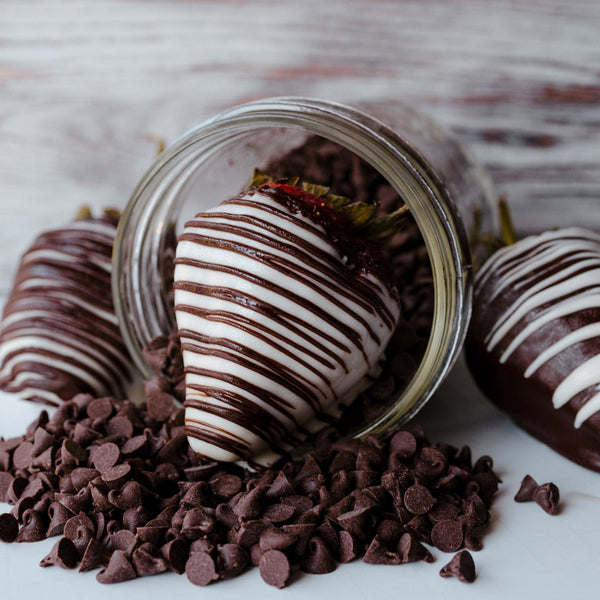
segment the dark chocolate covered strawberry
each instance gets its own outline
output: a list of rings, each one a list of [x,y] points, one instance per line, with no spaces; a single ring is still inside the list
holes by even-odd
[[[355,396],[365,375],[378,369],[380,360],[400,315],[399,296],[378,242],[385,239],[397,226],[403,210],[387,218],[374,218],[375,206],[328,195],[321,188],[266,181],[188,221],[178,241],[175,272],[175,308],[186,374],[186,431],[193,450],[219,460],[246,458],[268,462],[268,453],[299,443],[326,414],[337,414],[340,404]]]
[[[466,344],[466,356],[471,372],[486,395],[525,429],[563,455],[588,468],[600,471],[600,235],[581,228],[565,228],[528,237],[499,250],[484,264],[475,281],[472,321]]]

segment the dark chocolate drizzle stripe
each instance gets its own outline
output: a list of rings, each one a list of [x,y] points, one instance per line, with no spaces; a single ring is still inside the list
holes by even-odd
[[[298,211],[290,212],[277,193],[261,189],[262,194],[245,196],[222,204],[218,209],[197,215],[186,227],[179,239],[176,262],[175,287],[176,310],[184,354],[186,378],[186,430],[194,448],[194,440],[212,445],[231,453],[240,453],[225,439],[229,433],[244,437],[244,430],[262,439],[266,448],[297,442],[307,436],[301,424],[332,409],[332,404],[368,371],[379,357],[384,339],[388,338],[398,317],[397,292],[371,270],[363,269],[354,255],[340,255],[333,240]],[[247,408],[255,403],[272,408],[259,416]],[[305,363],[314,353],[323,357],[307,370]],[[264,345],[265,337],[274,342],[268,345],[276,351],[270,357]],[[230,422],[233,430],[219,436],[217,432]],[[253,441],[244,456],[257,452]],[[267,274],[266,269],[281,275],[278,279]],[[224,382],[224,389],[215,389],[219,380]],[[188,337],[186,333],[191,327],[197,334]],[[300,340],[306,341],[306,347],[297,348]],[[323,367],[324,361],[335,367]],[[216,310],[217,315],[204,319]],[[256,320],[248,322],[254,312]],[[248,342],[242,341],[249,332]]]
[[[252,320],[231,312],[225,311],[207,310],[196,307],[181,304],[177,307],[179,311],[186,312],[212,322],[216,322],[224,324],[234,324],[239,329],[255,337],[262,342],[269,345],[275,350],[285,354],[287,353],[299,360],[298,354],[294,354],[294,350],[297,352],[302,352],[306,354],[317,363],[328,369],[334,369],[333,363],[326,360],[323,356],[316,353],[291,339],[288,339],[284,342],[291,348],[287,349],[283,345],[276,342],[273,338],[263,334],[272,331]],[[196,334],[190,334],[189,330],[182,331],[181,334],[194,339]],[[337,354],[334,360],[343,368],[345,364]],[[298,335],[304,334],[300,329],[294,328]],[[329,382],[327,378],[323,377],[323,380]],[[322,347],[325,353],[326,348]]]
[[[5,353],[4,359],[6,363],[15,361],[15,366],[12,371],[14,379],[20,373],[27,372],[22,361],[31,362],[25,359],[25,355],[35,354],[58,361],[63,361],[70,348],[75,355],[81,354],[84,360],[74,357],[70,357],[69,362],[70,369],[77,368],[88,374],[92,380],[100,381],[105,390],[118,390],[114,382],[121,380],[122,375],[116,365],[100,352],[94,353],[90,349],[94,341],[87,337],[87,347],[81,345],[81,339],[73,340],[66,336],[62,336],[60,353],[54,352],[44,347],[44,341],[55,342],[55,338],[49,335],[38,326],[34,328],[29,332],[23,329],[17,329],[9,335],[3,332],[3,343],[28,335],[36,339],[31,346],[21,347],[17,351]],[[93,385],[89,381],[87,385]],[[85,376],[80,378],[85,380]]]
[[[130,379],[131,367],[113,309],[110,278],[112,249],[116,226],[115,220],[108,218],[78,220],[68,227],[41,234],[23,256],[3,316],[0,337],[0,389],[50,404],[57,404],[82,391],[98,395],[123,395],[125,383]]]
[[[197,343],[226,348],[234,351],[260,365],[266,366],[274,372],[288,372],[288,367],[280,362],[274,360],[264,353],[258,352],[253,348],[246,345],[239,344],[224,338],[218,338],[206,336],[189,330],[180,330],[180,336]],[[318,369],[313,365],[290,352],[282,344],[269,343],[269,346],[276,348],[282,353],[294,358],[301,365],[322,381],[330,392],[332,392],[331,381]],[[306,378],[295,372],[294,375],[301,378],[305,383],[309,383]],[[326,397],[326,394],[318,389],[321,395]]]
[[[206,348],[186,342],[182,344],[182,351],[189,351],[200,355],[204,354],[230,361],[263,377],[288,390],[291,396],[297,396],[316,411],[320,406],[317,397],[318,388],[314,390],[302,382],[300,376],[295,374],[288,369],[276,370],[276,361],[269,361],[265,366],[251,360],[247,360],[244,356],[234,352],[228,352],[211,347]],[[283,414],[290,417],[295,405],[285,397],[280,396],[273,405]],[[191,374],[206,374],[206,370],[189,365],[187,372]],[[258,397],[265,401],[268,397],[267,393],[261,389]],[[236,384],[239,385],[243,380],[236,378]],[[244,389],[249,391],[249,387],[243,382]]]
[[[305,262],[299,254],[288,251],[296,260],[289,260],[280,256],[257,249],[250,245],[229,242],[220,238],[210,238],[203,234],[191,233],[184,233],[179,239],[189,241],[210,247],[234,250],[240,254],[260,261],[283,274],[293,278],[316,291],[328,301],[346,311],[351,312],[354,318],[362,321],[364,326],[368,327],[368,322],[355,311],[350,311],[347,305],[333,293],[335,291],[348,301],[353,302],[371,315],[375,314],[374,307],[365,302],[364,298],[344,291],[344,284],[350,278],[341,276],[340,269],[324,278],[317,273],[303,267],[298,261]],[[264,278],[260,278],[251,273],[236,269],[235,274],[239,277],[243,277],[256,284],[273,290],[280,289]],[[188,264],[192,266],[201,266],[201,261],[181,258],[176,260],[176,264]],[[386,325],[390,325],[394,319],[387,309],[381,312],[383,317],[386,317]],[[374,332],[370,331],[370,335],[375,336]],[[327,288],[331,288],[331,292],[327,292]],[[201,227],[208,230],[213,228]],[[235,272],[229,268],[230,273]]]
[[[299,423],[295,422],[291,413],[287,424],[275,416],[271,411],[254,403],[248,402],[247,397],[228,390],[207,385],[191,385],[190,388],[199,393],[186,399],[186,406],[195,408],[204,413],[216,415],[234,423],[268,441],[270,445],[281,442],[281,440],[291,443],[300,439],[307,434]],[[255,386],[248,386],[248,392],[254,395],[263,393]],[[215,378],[225,381],[228,379],[222,374],[214,373]],[[273,395],[269,403],[272,407],[276,404],[277,398]],[[215,404],[212,399],[218,400],[222,405]],[[186,419],[186,423],[190,423],[190,419]]]
[[[370,287],[357,278],[348,278],[346,272],[341,272],[339,264],[331,255],[312,245],[302,238],[272,224],[265,220],[244,215],[221,213],[204,213],[202,221],[191,220],[185,226],[236,234],[236,236],[260,243],[293,256],[294,260],[287,260],[275,255],[273,260],[278,263],[280,268],[287,268],[299,275],[312,279],[325,287],[329,286],[334,291],[352,301],[371,314],[380,313],[388,319],[387,324],[393,322],[393,316],[381,299],[377,297],[371,302],[365,301],[365,296],[372,296]],[[241,223],[262,227],[273,236],[269,236],[240,227]],[[233,224],[212,223],[212,219],[227,220]],[[312,269],[303,267],[303,263]],[[286,239],[289,243],[281,242]]]
[[[254,277],[246,272],[219,264],[214,270],[226,273],[230,273],[241,279],[251,282],[256,286],[270,291],[287,300],[309,311],[315,318],[324,320],[360,351],[362,351],[362,340],[357,331],[347,326],[339,319],[330,314],[323,311],[314,303],[280,286],[274,284],[263,278]],[[263,314],[276,314],[276,312],[283,316],[283,320],[298,323],[301,327],[317,332],[342,351],[350,350],[339,340],[318,330],[315,325],[288,312],[284,312],[271,304],[261,301],[258,297],[221,287],[202,286],[185,283],[176,282],[174,288],[193,292],[200,295],[208,295],[214,297],[220,297],[256,310],[260,310]],[[379,339],[365,321],[360,317],[354,315],[352,311],[346,311],[350,316],[363,325],[374,340],[379,344]],[[189,260],[176,261],[176,264],[189,264]],[[317,289],[306,281],[305,285],[316,291]],[[336,303],[341,314],[343,307]]]

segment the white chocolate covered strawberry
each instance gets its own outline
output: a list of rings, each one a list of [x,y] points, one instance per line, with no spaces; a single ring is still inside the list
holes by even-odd
[[[268,463],[267,453],[292,446],[306,437],[315,419],[337,411],[341,402],[347,399],[366,374],[375,371],[400,315],[399,295],[391,281],[391,273],[378,245],[364,240],[382,235],[390,229],[372,215],[374,208],[355,204],[336,197],[324,198],[296,185],[266,182],[199,214],[186,224],[177,244],[175,275],[175,309],[185,368],[186,398],[186,430],[191,447],[200,454],[219,460],[253,459]]]

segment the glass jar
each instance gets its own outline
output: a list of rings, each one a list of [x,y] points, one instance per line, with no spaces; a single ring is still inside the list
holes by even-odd
[[[241,192],[254,168],[295,148],[309,136],[320,136],[345,148],[377,170],[407,204],[421,234],[430,261],[434,299],[430,336],[420,362],[407,383],[393,395],[385,410],[352,430],[354,436],[380,432],[393,425],[402,424],[415,414],[432,395],[453,364],[461,348],[469,321],[473,264],[469,235],[477,228],[479,236],[496,230],[492,187],[484,171],[457,141],[426,118],[398,102],[373,102],[353,108],[331,102],[302,98],[272,98],[236,106],[191,130],[161,153],[138,185],[120,220],[113,260],[113,289],[115,306],[125,340],[135,362],[145,377],[153,375],[141,351],[154,337],[171,333],[174,327],[174,312],[170,287],[165,285],[164,258],[171,259],[173,238],[193,215]]]

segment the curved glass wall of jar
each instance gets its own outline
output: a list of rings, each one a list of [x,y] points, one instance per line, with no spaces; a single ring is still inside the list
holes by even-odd
[[[146,378],[153,374],[141,351],[154,337],[168,334],[174,329],[174,314],[169,272],[173,257],[174,241],[186,220],[245,189],[254,170],[300,146],[309,136],[319,136],[344,148],[375,169],[407,205],[425,244],[430,265],[434,299],[429,339],[409,381],[397,390],[381,411],[354,426],[353,435],[377,432],[408,420],[432,395],[456,359],[466,333],[470,309],[472,255],[468,238],[477,215],[477,230],[491,232],[495,226],[492,190],[485,173],[458,142],[426,118],[398,102],[377,102],[360,105],[360,110],[335,103],[303,98],[274,98],[237,106],[193,129],[160,154],[133,193],[120,221],[113,259],[113,286],[114,300],[123,335],[138,368]]]

